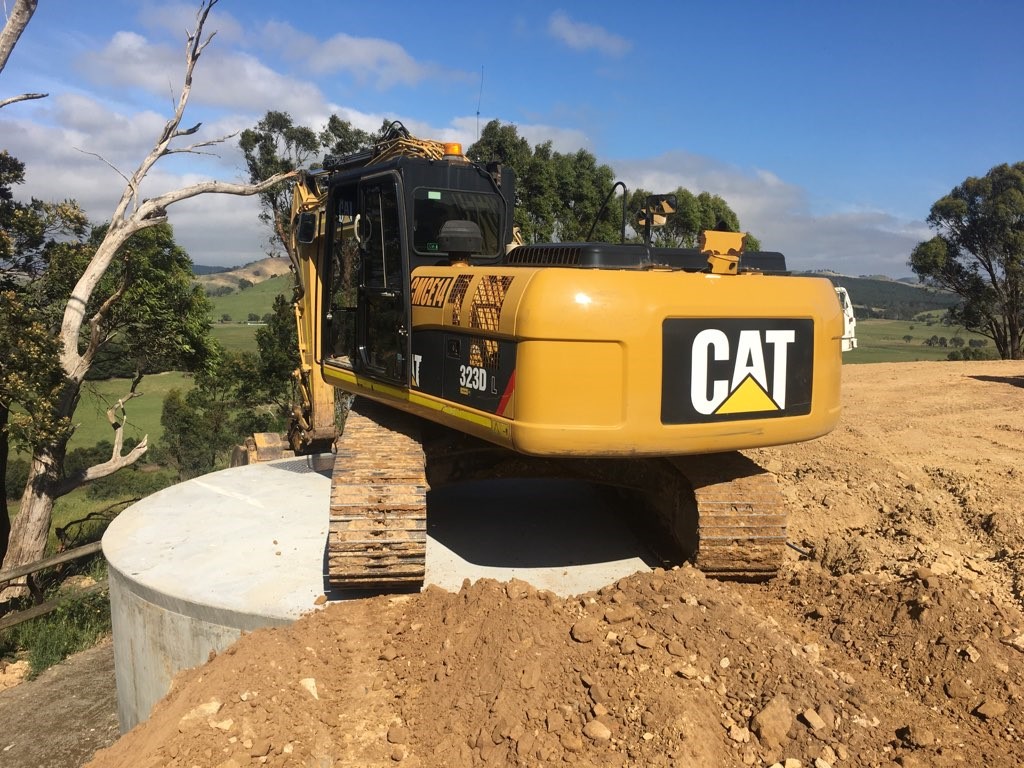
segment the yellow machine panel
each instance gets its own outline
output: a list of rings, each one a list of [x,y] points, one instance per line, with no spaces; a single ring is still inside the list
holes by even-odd
[[[810,440],[831,430],[839,417],[839,381],[842,311],[828,280],[751,274],[729,275],[662,270],[598,270],[459,266],[420,268],[411,277],[413,359],[408,392],[326,367],[327,379],[352,392],[395,403],[428,418],[532,455],[625,456],[686,455]]]

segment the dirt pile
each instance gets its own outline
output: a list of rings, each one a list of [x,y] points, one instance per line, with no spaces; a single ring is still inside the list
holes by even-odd
[[[457,595],[431,588],[418,595],[336,603],[286,629],[255,632],[201,668],[184,673],[148,721],[97,756],[92,766],[330,766],[651,765],[767,766],[797,760],[804,766],[1024,765],[1024,616],[1019,609],[1024,528],[1018,511],[1024,368],[1020,363],[859,366],[844,370],[846,409],[842,427],[817,442],[750,453],[779,476],[792,507],[791,538],[807,557],[793,553],[780,577],[765,585],[715,583],[691,568],[638,574],[594,593],[564,600],[520,582],[466,584]]]
[[[565,601],[520,582],[481,581],[453,595],[433,588],[414,598],[382,598],[331,607],[284,630],[258,631],[200,669],[187,673],[148,721],[96,759],[93,766],[387,765],[398,761],[411,766],[544,765],[768,765],[788,759],[841,765],[1011,765],[1024,758],[1024,747],[1015,726],[1024,717],[1020,612],[982,596],[963,583],[922,570],[912,579],[882,583],[870,576],[834,578],[815,566],[796,564],[785,586],[815,599],[792,618],[772,619],[762,606],[786,600],[783,588],[718,584],[691,568],[637,575],[596,593]],[[360,631],[372,618],[380,633]]]

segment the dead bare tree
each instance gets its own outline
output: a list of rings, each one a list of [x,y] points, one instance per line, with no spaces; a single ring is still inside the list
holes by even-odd
[[[37,0],[16,0],[2,30],[0,30],[0,72],[2,72],[13,50],[29,22],[37,7]],[[26,93],[17,96],[0,99],[0,108],[21,101],[44,98],[48,94],[34,93]]]
[[[255,184],[206,181],[140,201],[140,187],[147,174],[161,158],[174,153],[196,153],[200,148],[225,141],[229,136],[172,148],[172,141],[196,134],[201,124],[186,128],[180,126],[191,90],[193,73],[200,56],[215,35],[202,36],[210,12],[219,0],[204,0],[197,12],[195,30],[187,35],[184,80],[174,112],[149,153],[130,177],[122,174],[126,184],[103,239],[72,290],[65,306],[59,336],[64,384],[54,417],[69,418],[73,415],[83,381],[105,336],[103,326],[121,293],[117,291],[87,318],[86,314],[95,290],[115,257],[133,234],[167,221],[167,207],[177,202],[204,194],[255,195],[294,176],[294,172],[282,173]],[[39,560],[44,551],[55,499],[83,483],[107,476],[137,461],[147,450],[146,439],[123,455],[121,437],[126,417],[124,406],[135,395],[133,391],[108,412],[116,437],[111,459],[72,478],[63,479],[63,465],[68,437],[35,449],[18,515],[13,522],[8,551],[0,571]],[[25,586],[13,586],[0,593],[0,602],[24,594]],[[79,348],[86,322],[89,328],[84,349]]]

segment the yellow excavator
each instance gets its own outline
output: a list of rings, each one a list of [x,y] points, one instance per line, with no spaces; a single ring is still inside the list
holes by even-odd
[[[471,163],[458,144],[419,140],[398,125],[371,150],[325,159],[322,168],[302,173],[294,188],[292,214],[300,368],[295,371],[298,396],[286,443],[277,435],[255,435],[236,456],[236,464],[334,450],[327,579],[336,587],[387,591],[420,587],[425,573],[427,489],[454,482],[489,477],[561,477],[587,480],[614,489],[637,514],[652,515],[674,543],[674,557],[690,559],[712,576],[765,579],[778,571],[785,547],[786,511],[775,479],[738,451],[811,439],[829,432],[839,419],[841,351],[853,343],[848,299],[823,278],[792,276],[781,253],[744,253],[742,233],[704,232],[699,249],[652,248],[650,231],[672,208],[670,196],[651,196],[641,216],[642,242],[520,243],[513,221],[516,179],[507,167]]]

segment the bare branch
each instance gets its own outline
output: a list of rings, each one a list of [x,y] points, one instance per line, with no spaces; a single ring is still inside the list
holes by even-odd
[[[180,201],[204,194],[227,194],[241,196],[250,196],[261,192],[277,184],[290,180],[298,175],[298,171],[290,171],[278,174],[257,184],[246,184],[217,181],[200,182],[190,186],[168,192],[156,197],[146,199],[139,208],[138,213],[144,219],[158,210]]]
[[[203,123],[197,123],[197,124],[188,129],[176,130],[171,138],[176,138],[182,136],[194,135],[198,131],[202,124]]]
[[[37,0],[15,0],[10,14],[0,34],[0,71],[3,71],[12,52],[34,13],[37,6]]]
[[[47,97],[48,93],[27,93],[17,96],[0,100],[0,108],[19,102],[28,100],[41,99]]]
[[[114,431],[114,442],[111,458],[107,461],[82,470],[66,478],[56,486],[55,497],[60,497],[89,482],[108,476],[125,467],[132,465],[142,457],[148,449],[148,434],[131,451],[122,455],[124,428],[128,422],[125,406],[127,402],[144,394],[136,391],[137,386],[143,376],[137,374],[132,383],[129,393],[122,397],[107,410],[107,417]]]
[[[82,149],[77,147],[73,147],[77,152],[97,158],[117,173],[128,185],[132,185],[132,180],[100,154]]]
[[[198,148],[220,144],[238,135],[238,131],[215,139],[213,139],[197,142],[187,146],[178,148],[168,148],[165,154],[189,153],[202,154],[214,154],[212,153],[200,153],[196,151]]]

